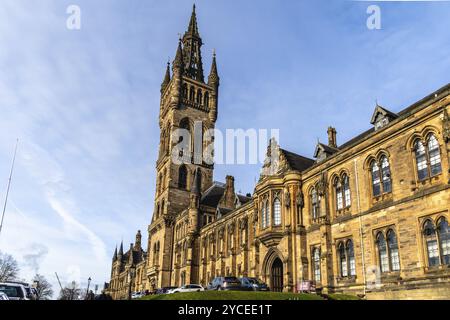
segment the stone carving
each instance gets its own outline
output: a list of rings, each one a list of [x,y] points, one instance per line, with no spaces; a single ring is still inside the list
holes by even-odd
[[[285,193],[285,205],[288,209],[290,207],[291,201],[291,196],[288,188],[286,188]]]
[[[317,189],[319,196],[324,196],[326,193],[327,186],[326,175],[325,173],[322,173],[317,185]]]
[[[446,109],[444,109],[443,118],[442,116],[443,130],[443,137],[446,143],[448,143],[450,140],[450,119]]]
[[[298,207],[300,208],[304,208],[304,197],[303,193],[301,189],[299,189],[297,195],[297,197],[296,202]]]

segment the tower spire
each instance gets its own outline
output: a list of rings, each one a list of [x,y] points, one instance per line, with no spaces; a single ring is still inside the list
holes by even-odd
[[[184,71],[184,75],[192,79],[197,81],[204,82],[204,78],[202,61],[201,52],[202,40],[199,33],[198,28],[196,13],[196,8],[194,3],[193,9],[187,31],[185,33],[182,40],[183,44]]]
[[[197,23],[196,12],[196,6],[194,2],[193,7],[193,8],[190,20],[187,33],[189,33],[198,37],[199,37],[198,27]]]
[[[163,81],[161,85],[161,94],[165,90],[171,79],[170,72],[170,62],[167,62],[167,66],[165,75]]]
[[[182,43],[180,38],[178,45],[177,51],[172,66],[173,69],[178,68],[183,68],[183,56]]]
[[[123,242],[122,240],[120,247],[118,255],[121,256],[123,256]]]
[[[214,49],[213,54],[213,56],[210,74],[208,78],[208,84],[211,85],[219,85],[220,78],[218,74],[217,68],[216,57],[216,53]]]
[[[117,246],[116,244],[115,250],[113,256],[113,261],[116,261],[117,259]]]

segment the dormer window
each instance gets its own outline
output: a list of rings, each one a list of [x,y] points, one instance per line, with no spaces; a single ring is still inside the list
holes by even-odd
[[[385,127],[392,121],[398,117],[398,115],[378,105],[377,105],[372,116],[371,120],[371,124],[373,124],[376,131]]]

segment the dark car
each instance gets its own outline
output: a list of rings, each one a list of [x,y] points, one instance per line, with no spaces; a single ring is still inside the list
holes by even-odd
[[[261,281],[256,278],[248,277],[242,277],[244,278],[240,278],[241,283],[243,287],[247,288],[248,290],[259,291],[270,291],[270,289],[267,285],[267,284]]]
[[[241,291],[246,290],[246,288],[242,286],[241,282],[240,281],[237,277],[230,276],[228,277],[217,277],[213,279],[213,281],[208,284],[207,289],[208,290],[232,290]]]
[[[167,294],[169,290],[172,290],[177,288],[179,288],[175,286],[173,287],[164,287],[156,290],[155,294]]]

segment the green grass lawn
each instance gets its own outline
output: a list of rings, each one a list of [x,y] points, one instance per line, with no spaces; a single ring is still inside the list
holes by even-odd
[[[303,294],[289,293],[267,292],[239,291],[205,291],[203,292],[179,293],[164,295],[151,295],[143,298],[140,300],[324,300],[324,298],[315,294]],[[358,298],[354,296],[346,295],[334,294],[329,296],[329,300],[357,300]]]

